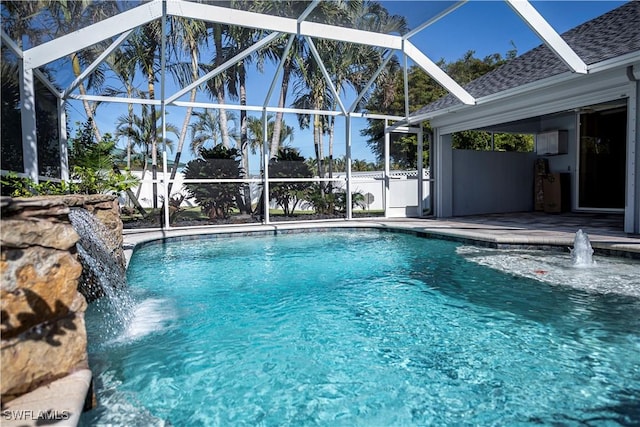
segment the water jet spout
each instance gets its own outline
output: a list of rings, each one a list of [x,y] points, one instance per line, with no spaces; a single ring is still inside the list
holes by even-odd
[[[587,234],[580,229],[576,233],[574,240],[573,250],[572,248],[571,251],[573,265],[577,267],[581,267],[590,266],[596,264],[592,257],[594,250],[593,250]]]

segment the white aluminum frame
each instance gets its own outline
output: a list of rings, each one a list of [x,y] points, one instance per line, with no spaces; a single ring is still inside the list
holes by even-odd
[[[588,73],[588,68],[586,64],[564,40],[538,12],[528,1],[522,0],[506,0],[507,3],[518,15],[570,69],[577,73],[584,74]]]
[[[290,34],[288,50],[296,36],[303,37],[307,42],[322,71],[324,76],[340,107],[340,111],[317,111],[272,107],[268,105],[283,64],[279,65],[264,103],[261,107],[224,105],[225,109],[244,109],[248,111],[261,111],[265,123],[267,111],[345,116],[347,125],[347,189],[349,189],[351,144],[351,117],[383,118],[388,129],[388,120],[395,120],[394,127],[409,123],[409,106],[405,105],[405,117],[356,113],[357,104],[364,94],[360,93],[349,109],[345,107],[313,43],[313,38],[322,38],[389,49],[388,57],[367,84],[367,89],[372,85],[394,53],[401,53],[406,63],[409,58],[466,106],[476,105],[477,100],[441,69],[408,39],[465,4],[466,0],[459,1],[402,36],[385,34],[307,21],[308,17],[321,0],[313,0],[303,13],[296,19],[275,16],[182,0],[153,0],[141,5],[68,34],[23,51],[2,31],[1,41],[20,58],[20,69],[23,141],[23,158],[25,174],[37,180],[38,174],[34,79],[39,78],[60,100],[61,107],[69,99],[79,99],[91,101],[159,105],[162,111],[163,137],[166,133],[165,113],[167,105],[217,108],[219,104],[179,101],[180,97],[237,62],[284,34]],[[136,28],[160,18],[164,29],[168,15],[195,19],[207,22],[262,29],[273,32],[224,64],[167,98],[165,92],[164,54],[162,55],[161,100],[151,100],[76,94],[75,90]],[[549,47],[574,73],[586,73],[590,70],[578,56],[527,0],[505,0],[516,13]],[[114,38],[108,48],[60,94],[37,68],[96,44]],[[263,151],[265,194],[268,194],[268,152]],[[163,171],[167,172],[166,146],[163,152]],[[268,202],[265,199],[265,221],[269,223]],[[385,165],[386,177],[389,168],[387,151]],[[162,52],[165,48],[166,36],[163,31]],[[347,207],[349,219],[351,215],[350,201]],[[64,121],[64,114],[59,112],[59,119]],[[66,156],[60,162],[66,165]],[[61,140],[67,137],[61,133]],[[67,170],[62,176],[68,176]]]

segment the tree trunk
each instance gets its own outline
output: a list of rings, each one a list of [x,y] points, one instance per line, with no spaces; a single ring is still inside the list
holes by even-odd
[[[141,181],[142,181],[146,178],[145,177],[147,169],[147,156],[145,152],[145,154],[143,157],[143,167],[141,175]],[[141,183],[136,193],[136,198],[139,198],[142,189],[143,183],[141,182]]]
[[[101,142],[102,138],[96,122],[94,118],[94,113],[93,109],[87,100],[83,98],[82,102],[84,109],[88,119],[91,119],[93,132],[97,142]],[[71,55],[72,66],[75,77],[78,77],[81,73],[81,67],[80,62],[78,57],[75,53]],[[84,96],[87,94],[86,89],[83,82],[81,82],[78,87],[80,94]]]
[[[151,133],[151,144],[152,176],[153,183],[152,186],[152,203],[153,209],[158,209],[158,188],[156,180],[157,180],[157,126],[155,105],[151,104],[150,107]],[[150,67],[147,71],[149,98],[153,101],[155,98],[155,93],[154,80],[153,67]]]
[[[215,67],[219,67],[223,62],[224,58],[222,55],[223,50],[222,41],[222,25],[218,24],[214,24],[213,30],[213,34],[215,50]],[[228,128],[226,110],[220,107],[219,112],[219,120],[222,142],[223,146],[228,149],[230,148]],[[224,73],[223,73],[216,78],[219,80],[215,83],[215,95],[219,104],[225,104]]]
[[[247,115],[247,111],[243,109],[240,112],[240,141],[242,160],[242,177],[246,179],[249,178],[249,155],[248,136]],[[247,103],[246,90],[246,75],[243,61],[241,61],[238,66],[240,105],[245,107]],[[248,183],[244,183],[242,186],[243,196],[243,206],[239,206],[241,211],[247,214],[251,214],[251,200],[250,187]]]
[[[270,160],[276,157],[280,144],[280,139],[284,115],[282,111],[275,112],[276,113],[272,137],[270,147]],[[286,99],[292,66],[292,62],[290,57],[287,57],[283,66],[283,73],[282,84],[278,102],[278,108],[285,108]]]
[[[173,185],[173,181],[176,175],[183,147],[186,137],[187,130],[189,125],[193,108],[188,106],[183,122],[177,148],[173,166],[171,170],[171,174],[168,189],[168,194],[170,198]],[[191,57],[192,75],[193,81],[196,81],[199,75],[198,72],[198,59],[197,46],[192,44],[190,47],[191,53]],[[194,102],[197,94],[197,88],[193,88],[190,93],[190,102]]]
[[[316,150],[317,166],[318,170],[318,174],[320,178],[324,178],[324,161],[322,134],[322,127],[321,120],[319,115],[314,115],[314,143]]]
[[[96,141],[101,142],[102,137],[94,117],[94,111],[87,100],[83,98],[82,102],[88,119],[91,119],[93,131]],[[142,215],[146,217],[146,212],[139,202],[138,198],[139,194],[135,196],[129,188],[126,192],[130,200]],[[71,57],[73,71],[75,76],[78,77],[81,73],[81,69],[78,55],[74,54]],[[86,89],[83,83],[81,82],[78,87],[81,95],[86,95]],[[114,161],[112,168],[116,173],[121,174],[120,169]],[[128,144],[128,163],[129,165],[130,153],[130,144]],[[130,104],[129,106],[130,110],[132,107]]]
[[[328,170],[329,178],[333,178],[333,152],[334,134],[335,118],[330,116],[329,121],[329,161]]]
[[[226,110],[222,108],[219,108],[219,120],[221,136],[223,146],[228,149],[230,148],[230,141],[228,127],[228,122],[226,112]],[[224,87],[217,87],[217,100],[219,104],[225,104],[225,94]]]

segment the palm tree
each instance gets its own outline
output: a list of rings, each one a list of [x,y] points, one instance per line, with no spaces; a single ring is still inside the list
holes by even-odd
[[[263,130],[263,124],[262,119],[254,116],[249,116],[247,122],[249,146],[253,155],[256,153],[258,148],[261,147],[264,139]],[[281,131],[278,143],[278,150],[283,147],[284,147],[287,141],[292,142],[294,135],[294,128],[283,122],[280,127]],[[272,140],[275,129],[278,124],[273,115],[267,115],[267,140]]]
[[[226,149],[231,148],[224,145],[223,141],[223,133],[221,127],[221,123],[237,122],[234,113],[224,110],[217,110],[205,109],[202,111],[196,111],[192,112],[192,116],[196,117],[197,121],[191,124],[191,141],[190,150],[194,155],[198,155],[205,146],[208,141],[212,141],[211,147],[221,144]],[[231,135],[237,133],[233,130],[227,129],[226,134]],[[225,120],[221,120],[219,116],[223,114],[227,116]]]
[[[372,163],[365,160],[359,159],[353,159],[352,162],[352,170],[355,171],[371,171],[375,170],[375,165]]]
[[[284,59],[282,70],[282,77],[277,107],[282,108],[286,107],[286,100],[290,82],[292,77],[300,77],[301,73],[298,65],[301,63],[305,50],[303,38],[294,35],[291,47],[284,58],[283,58],[289,37],[282,37],[278,43],[272,43],[261,50],[258,54],[258,60],[263,61],[266,57],[274,62],[279,62]],[[286,0],[275,2],[255,2],[253,9],[257,12],[271,13],[277,15],[284,15],[284,11],[286,11],[294,16],[298,16],[302,14],[308,5],[307,2],[303,2],[294,0]],[[281,134],[284,124],[284,113],[278,110],[275,117],[275,122],[270,145],[270,157],[273,158],[277,155],[282,139]]]
[[[180,59],[182,51],[189,56],[189,63],[179,62],[174,66],[170,68],[178,84],[183,87],[198,79],[199,75],[199,71],[200,45],[206,41],[207,33],[206,25],[202,21],[194,20],[178,17],[171,17],[169,21],[170,28],[171,42],[168,46],[173,46],[174,50],[174,56]],[[180,131],[178,143],[169,183],[169,194],[171,194],[171,190],[177,170],[182,152],[193,110],[193,107],[188,107],[185,113],[185,117]],[[190,102],[195,102],[198,88],[193,88],[190,92]]]
[[[33,46],[38,44],[44,39],[50,38],[55,33],[55,29],[46,26],[39,23],[37,17],[44,7],[40,1],[2,1],[2,7],[7,13],[2,13],[2,28],[5,32],[16,43],[19,48],[23,49],[23,41],[26,40],[29,45]]]
[[[344,92],[348,86],[360,93],[369,76],[374,73],[383,61],[383,50],[374,47],[320,39],[316,44],[335,88],[338,93]],[[322,12],[331,19],[343,22],[360,29],[388,33],[404,33],[408,28],[403,17],[389,14],[378,2],[356,2],[323,4]],[[298,97],[293,104],[300,108],[327,109],[336,110],[337,102],[313,57],[307,53],[303,69],[303,78],[296,91]],[[324,176],[324,158],[322,137],[326,132],[329,136],[328,175],[332,177],[333,167],[333,146],[335,122],[335,117],[320,117],[316,115],[313,120],[314,136],[314,144],[319,175]],[[309,118],[303,114],[299,119],[301,126],[309,126]]]
[[[326,110],[333,104],[332,100],[333,96],[325,80],[321,70],[314,57],[309,53],[304,59],[301,69],[302,79],[296,82],[294,87],[296,98],[293,103],[294,107],[299,109]],[[317,172],[320,177],[324,177],[324,168],[323,161],[324,155],[323,148],[323,135],[326,129],[326,124],[325,117],[317,114],[311,115],[306,113],[297,115],[300,128],[307,128],[312,127],[313,133],[313,142],[317,165]]]
[[[54,20],[57,26],[54,36],[64,35],[72,32],[86,24],[90,24],[114,15],[120,12],[120,5],[116,2],[98,2],[86,0],[80,1],[69,1],[40,0],[41,7],[48,9],[49,14]],[[69,57],[75,77],[79,76],[85,66],[93,62],[109,43],[103,42],[74,53]],[[99,89],[104,82],[105,65],[101,64],[87,77],[86,82],[80,82],[78,89],[81,95],[87,95],[87,89]],[[95,112],[99,104],[83,99],[82,102],[87,118],[91,120],[95,137],[98,141],[103,140],[95,118]]]
[[[233,67],[228,70],[228,86],[230,93],[238,96],[241,106],[247,106],[246,79],[246,65],[251,62],[252,57],[248,56],[241,60]],[[228,55],[233,56],[247,49],[253,44],[257,34],[256,30],[239,27],[229,27],[229,37],[231,44]],[[247,120],[247,113],[246,109],[240,109],[240,148],[243,178],[248,178],[249,170],[249,146]],[[245,213],[251,213],[251,199],[250,190],[248,185],[244,185],[243,188],[244,197],[238,201],[239,209]]]
[[[111,96],[116,96],[122,94],[129,98],[136,96],[142,96],[142,92],[134,85],[134,81],[136,73],[136,62],[133,56],[135,52],[129,48],[115,51],[115,55],[108,57],[107,62],[124,87],[120,88],[110,86],[105,90],[104,95]],[[130,169],[131,167],[132,141],[130,137],[127,137],[126,153],[127,155],[127,168]],[[133,104],[128,103],[128,111],[129,121],[133,122]]]
[[[229,49],[224,46],[224,41],[228,32],[228,26],[219,24],[213,24],[211,32],[215,52],[210,64],[200,64],[203,71],[207,73],[219,67],[229,58]],[[236,95],[233,91],[236,86],[232,84],[228,85],[228,73],[221,73],[207,81],[205,87],[210,96],[217,101],[218,104],[224,105],[226,102],[227,85],[231,90],[231,96]],[[225,148],[230,148],[227,118],[226,110],[220,107],[220,114],[219,114],[222,143]]]
[[[126,137],[131,139],[132,143],[132,147],[141,147],[143,157],[142,164],[143,169],[142,172],[143,179],[148,166],[148,162],[150,157],[152,158],[152,152],[157,141],[153,141],[162,130],[161,113],[154,110],[155,118],[152,116],[148,106],[143,105],[141,115],[133,114],[133,116],[125,115],[118,117],[115,137]],[[167,131],[177,135],[179,131],[176,126],[167,123],[166,126]],[[173,146],[173,141],[167,138],[163,141],[171,150]]]

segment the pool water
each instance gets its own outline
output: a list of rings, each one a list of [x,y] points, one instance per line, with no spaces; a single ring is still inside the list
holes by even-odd
[[[466,258],[459,244],[395,233],[345,231],[257,237],[224,238],[153,245],[135,251],[127,274],[134,302],[132,322],[115,331],[107,303],[92,304],[87,313],[90,361],[96,380],[99,407],[83,415],[82,425],[265,426],[394,426],[639,425],[640,416],[640,299],[632,296],[583,290],[504,273]]]

